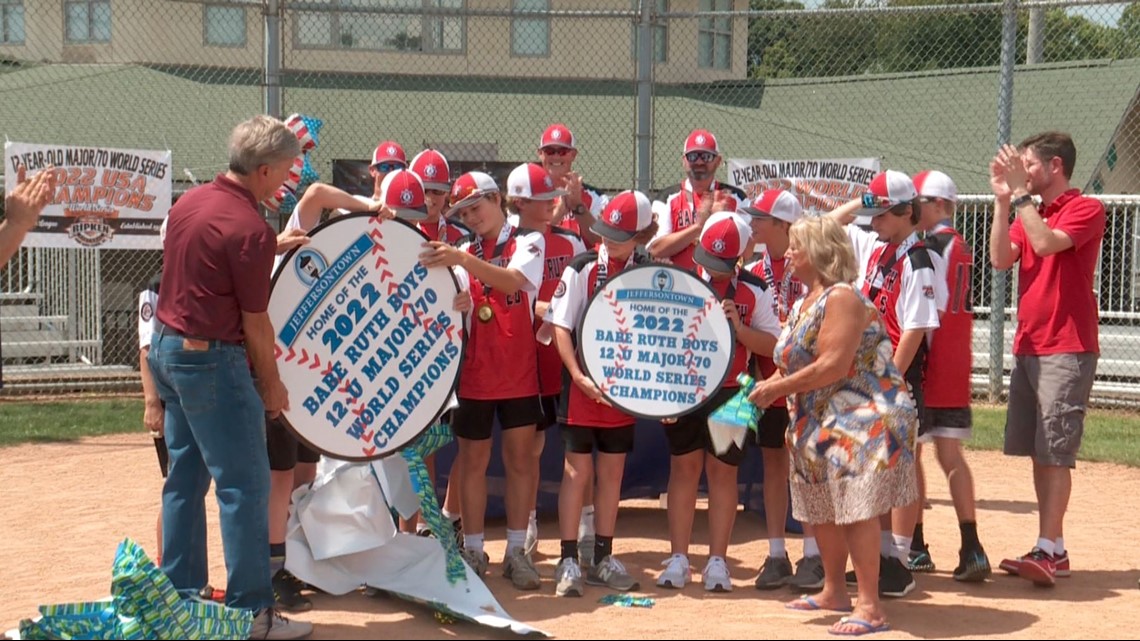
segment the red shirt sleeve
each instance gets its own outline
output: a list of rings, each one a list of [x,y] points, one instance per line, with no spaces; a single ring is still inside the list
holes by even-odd
[[[231,240],[227,249],[227,254],[234,281],[234,293],[241,311],[248,313],[258,313],[267,311],[269,297],[271,272],[276,248],[276,239],[270,227],[262,223],[259,228],[246,230]]]
[[[1073,242],[1075,248],[1079,248],[1089,242],[1098,240],[1103,234],[1106,224],[1106,218],[1103,204],[1095,199],[1082,197],[1070,207],[1062,209],[1057,215],[1058,220],[1054,229],[1062,231],[1068,235]]]
[[[1024,230],[1020,218],[1016,218],[1011,225],[1009,233],[1011,243],[1016,244],[1023,252],[1026,246]]]

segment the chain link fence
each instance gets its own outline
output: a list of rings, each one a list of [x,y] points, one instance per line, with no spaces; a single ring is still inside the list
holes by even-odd
[[[1136,298],[1136,220],[1140,179],[1140,4],[1099,2],[876,0],[368,0],[0,0],[0,120],[9,141],[172,150],[175,195],[225,169],[225,138],[234,124],[256,113],[305,114],[324,121],[311,163],[323,181],[333,182],[362,170],[378,140],[397,140],[412,154],[428,146],[441,150],[460,170],[483,168],[503,179],[511,166],[535,159],[540,133],[550,123],[564,122],[574,131],[580,151],[573,168],[602,191],[663,188],[682,179],[681,148],[687,132],[700,126],[716,133],[726,158],[781,160],[875,158],[883,169],[943,169],[955,179],[962,194],[959,223],[975,250],[975,375],[979,394],[1000,397],[1015,319],[1012,278],[988,269],[989,192],[987,166],[997,144],[1053,128],[1071,132],[1079,150],[1073,183],[1103,197],[1110,214],[1099,274],[1103,350],[1096,398],[1106,402],[1140,402],[1140,312]],[[5,396],[137,388],[136,296],[162,264],[159,251],[25,248],[0,275],[0,350]],[[275,226],[284,217],[266,212]]]

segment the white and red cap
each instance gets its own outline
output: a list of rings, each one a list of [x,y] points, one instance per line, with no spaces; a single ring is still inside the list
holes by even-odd
[[[386,162],[398,162],[406,166],[407,162],[405,152],[401,145],[394,141],[383,141],[378,144],[374,151],[372,161],[373,166]]]
[[[703,228],[693,257],[696,263],[709,270],[722,273],[732,273],[736,271],[737,263],[751,239],[751,228],[748,220],[742,216],[733,212],[717,212],[710,217]]]
[[[908,175],[902,172],[894,170],[887,170],[876,175],[872,180],[867,191],[863,196],[863,207],[856,212],[856,216],[877,216],[896,206],[911,202],[918,196],[914,183]]]
[[[803,207],[797,198],[791,193],[782,189],[770,189],[763,191],[759,197],[752,201],[750,205],[743,207],[741,211],[753,217],[770,217],[790,223],[794,223],[802,217]]]
[[[487,194],[499,192],[499,187],[491,176],[482,172],[472,171],[461,175],[452,186],[449,201],[449,207],[445,215],[451,216],[459,210],[472,205]]]
[[[517,166],[510,174],[507,181],[507,196],[513,198],[521,198],[542,201],[548,201],[566,194],[566,190],[556,189],[549,173],[540,165],[533,163],[528,163]]]
[[[609,200],[600,216],[591,227],[591,231],[605,239],[617,242],[625,242],[631,240],[635,235],[648,227],[653,221],[654,216],[651,202],[647,196],[638,191],[627,190],[618,194]]]
[[[913,182],[919,197],[936,198],[953,202],[957,202],[957,188],[952,179],[945,173],[935,170],[926,170],[915,175]]]
[[[544,131],[540,140],[539,150],[546,147],[562,147],[570,149],[576,149],[573,133],[564,124],[559,123],[551,125]]]
[[[690,133],[685,142],[684,146],[683,155],[696,151],[705,151],[720,155],[719,147],[715,136],[710,132],[704,129],[696,129]]]
[[[449,163],[443,155],[435,150],[427,149],[416,155],[409,166],[409,170],[417,174],[423,182],[425,189],[444,191],[450,191],[450,172]]]
[[[425,201],[424,185],[418,175],[408,170],[396,170],[386,175],[381,185],[381,200],[384,205],[395,212],[398,217],[411,221],[419,221],[427,218],[427,211]]]

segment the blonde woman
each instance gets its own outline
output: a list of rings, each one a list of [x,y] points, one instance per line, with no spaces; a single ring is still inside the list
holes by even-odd
[[[777,399],[794,394],[788,444],[793,456],[791,490],[794,517],[814,526],[825,569],[824,590],[814,597],[804,596],[787,604],[788,609],[852,611],[829,630],[832,634],[855,636],[889,629],[878,595],[879,515],[915,500],[914,451],[917,419],[913,403],[892,358],[891,342],[873,305],[850,285],[858,275],[853,251],[842,226],[828,218],[804,218],[791,226],[788,259],[795,276],[809,288],[806,296],[794,309],[775,349],[776,374],[758,384],[750,399],[765,408]],[[843,579],[848,550],[858,578],[858,600],[852,609]]]

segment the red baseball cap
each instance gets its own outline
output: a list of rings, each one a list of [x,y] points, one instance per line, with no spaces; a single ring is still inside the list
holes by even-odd
[[[553,124],[546,128],[540,140],[539,150],[546,147],[562,147],[572,149],[576,149],[574,136],[570,130],[563,124]]]
[[[515,168],[510,174],[507,181],[507,196],[512,197],[543,201],[550,200],[566,194],[565,190],[555,189],[552,179],[547,171],[539,165],[534,163],[526,163]]]
[[[412,159],[409,169],[420,177],[423,182],[425,189],[444,191],[450,191],[450,171],[449,164],[445,157],[437,151],[429,149],[421,152]]]
[[[957,188],[952,179],[945,173],[935,170],[926,170],[915,175],[913,181],[918,197],[937,198],[953,202],[957,202]]]
[[[398,162],[406,166],[407,162],[404,150],[400,144],[394,141],[381,141],[374,151],[371,165],[374,166],[386,162]]]
[[[606,239],[618,242],[630,241],[635,235],[648,227],[653,221],[652,205],[647,196],[638,191],[628,190],[618,194],[608,202],[600,216],[591,227],[591,231]]]
[[[445,214],[451,216],[461,209],[470,206],[489,193],[496,193],[500,191],[494,179],[487,173],[472,171],[461,175],[452,186],[449,201],[449,208]]]
[[[751,236],[751,230],[748,220],[734,212],[717,212],[710,217],[701,232],[699,243],[695,250],[693,258],[699,264],[709,270],[724,273],[732,273],[736,271],[737,261],[746,248]]]
[[[760,196],[749,205],[742,208],[741,211],[753,217],[772,217],[790,223],[794,223],[802,217],[803,207],[797,198],[788,191],[781,189],[771,189],[763,191]]]
[[[914,183],[908,175],[902,172],[894,170],[887,170],[875,176],[868,187],[868,191],[863,196],[863,207],[854,214],[858,216],[878,216],[896,206],[913,201],[918,196]]]
[[[696,129],[690,133],[685,142],[683,154],[687,154],[694,151],[705,151],[720,155],[720,152],[716,138],[712,133],[704,129]]]
[[[424,186],[418,175],[408,170],[396,170],[386,175],[381,185],[381,200],[385,206],[392,210],[401,218],[412,221],[419,221],[427,218],[427,213],[425,201]]]

